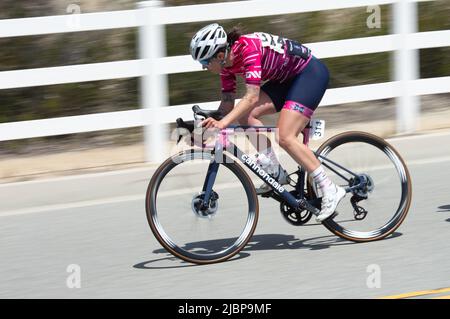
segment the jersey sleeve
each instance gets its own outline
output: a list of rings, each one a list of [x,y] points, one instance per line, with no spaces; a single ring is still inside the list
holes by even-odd
[[[262,71],[261,61],[262,59],[262,54],[260,48],[260,41],[252,38],[244,39],[245,46],[243,47],[242,54],[242,60],[244,68],[245,79],[245,83],[248,84],[260,86],[261,85]]]

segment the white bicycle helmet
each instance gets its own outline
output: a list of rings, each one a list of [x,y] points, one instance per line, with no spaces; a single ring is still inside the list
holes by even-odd
[[[194,36],[191,41],[190,48],[190,53],[194,60],[203,60],[208,59],[214,56],[217,52],[220,49],[227,46],[227,35],[224,29],[219,24],[215,23],[206,26],[197,32]]]

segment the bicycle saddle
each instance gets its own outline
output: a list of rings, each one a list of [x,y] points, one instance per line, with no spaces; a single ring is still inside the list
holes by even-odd
[[[204,117],[207,118],[211,117],[215,119],[216,120],[221,120],[223,117],[220,111],[216,110],[207,110],[201,109],[198,105],[194,105],[192,109],[195,115],[199,115]]]

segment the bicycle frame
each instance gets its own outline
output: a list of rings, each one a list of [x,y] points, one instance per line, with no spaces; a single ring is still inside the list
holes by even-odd
[[[301,210],[305,209],[316,215],[320,214],[320,209],[308,201],[304,197],[304,192],[305,172],[301,167],[298,172],[298,180],[296,186],[297,191],[300,195],[300,199],[297,199],[280,184],[277,179],[272,176],[265,171],[246,154],[233,143],[229,141],[228,136],[233,133],[235,128],[252,128],[257,133],[263,130],[266,132],[271,132],[276,128],[269,126],[231,126],[228,128],[220,131],[213,150],[216,159],[209,164],[208,171],[203,186],[204,198],[204,202],[208,203],[213,190],[212,190],[219,167],[220,160],[224,159],[222,155],[224,151],[232,153],[244,165],[271,187],[274,193],[271,197],[281,202],[284,202],[293,208]],[[309,141],[309,128],[306,128],[303,133],[304,138],[303,142],[306,146]]]

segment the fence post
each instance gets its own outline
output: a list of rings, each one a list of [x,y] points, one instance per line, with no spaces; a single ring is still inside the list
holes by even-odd
[[[417,129],[420,112],[420,99],[411,91],[411,87],[408,82],[420,78],[419,63],[419,54],[418,50],[408,49],[407,35],[417,32],[418,26],[418,20],[417,3],[413,0],[399,0],[393,4],[393,32],[399,36],[399,42],[400,46],[398,50],[394,52],[394,80],[400,83],[399,97],[396,99],[397,133],[412,133]]]
[[[156,66],[159,58],[166,55],[165,33],[163,25],[158,24],[157,16],[158,8],[163,6],[163,1],[143,1],[138,3],[139,13],[141,21],[141,25],[139,28],[139,56],[142,62],[142,67],[146,69],[146,74],[140,79],[141,99],[141,107],[148,111],[143,113],[148,117],[146,122],[149,124],[144,127],[145,162],[161,162],[167,156],[168,126],[161,123],[159,115],[162,107],[168,105],[167,82],[167,76],[159,73]]]

